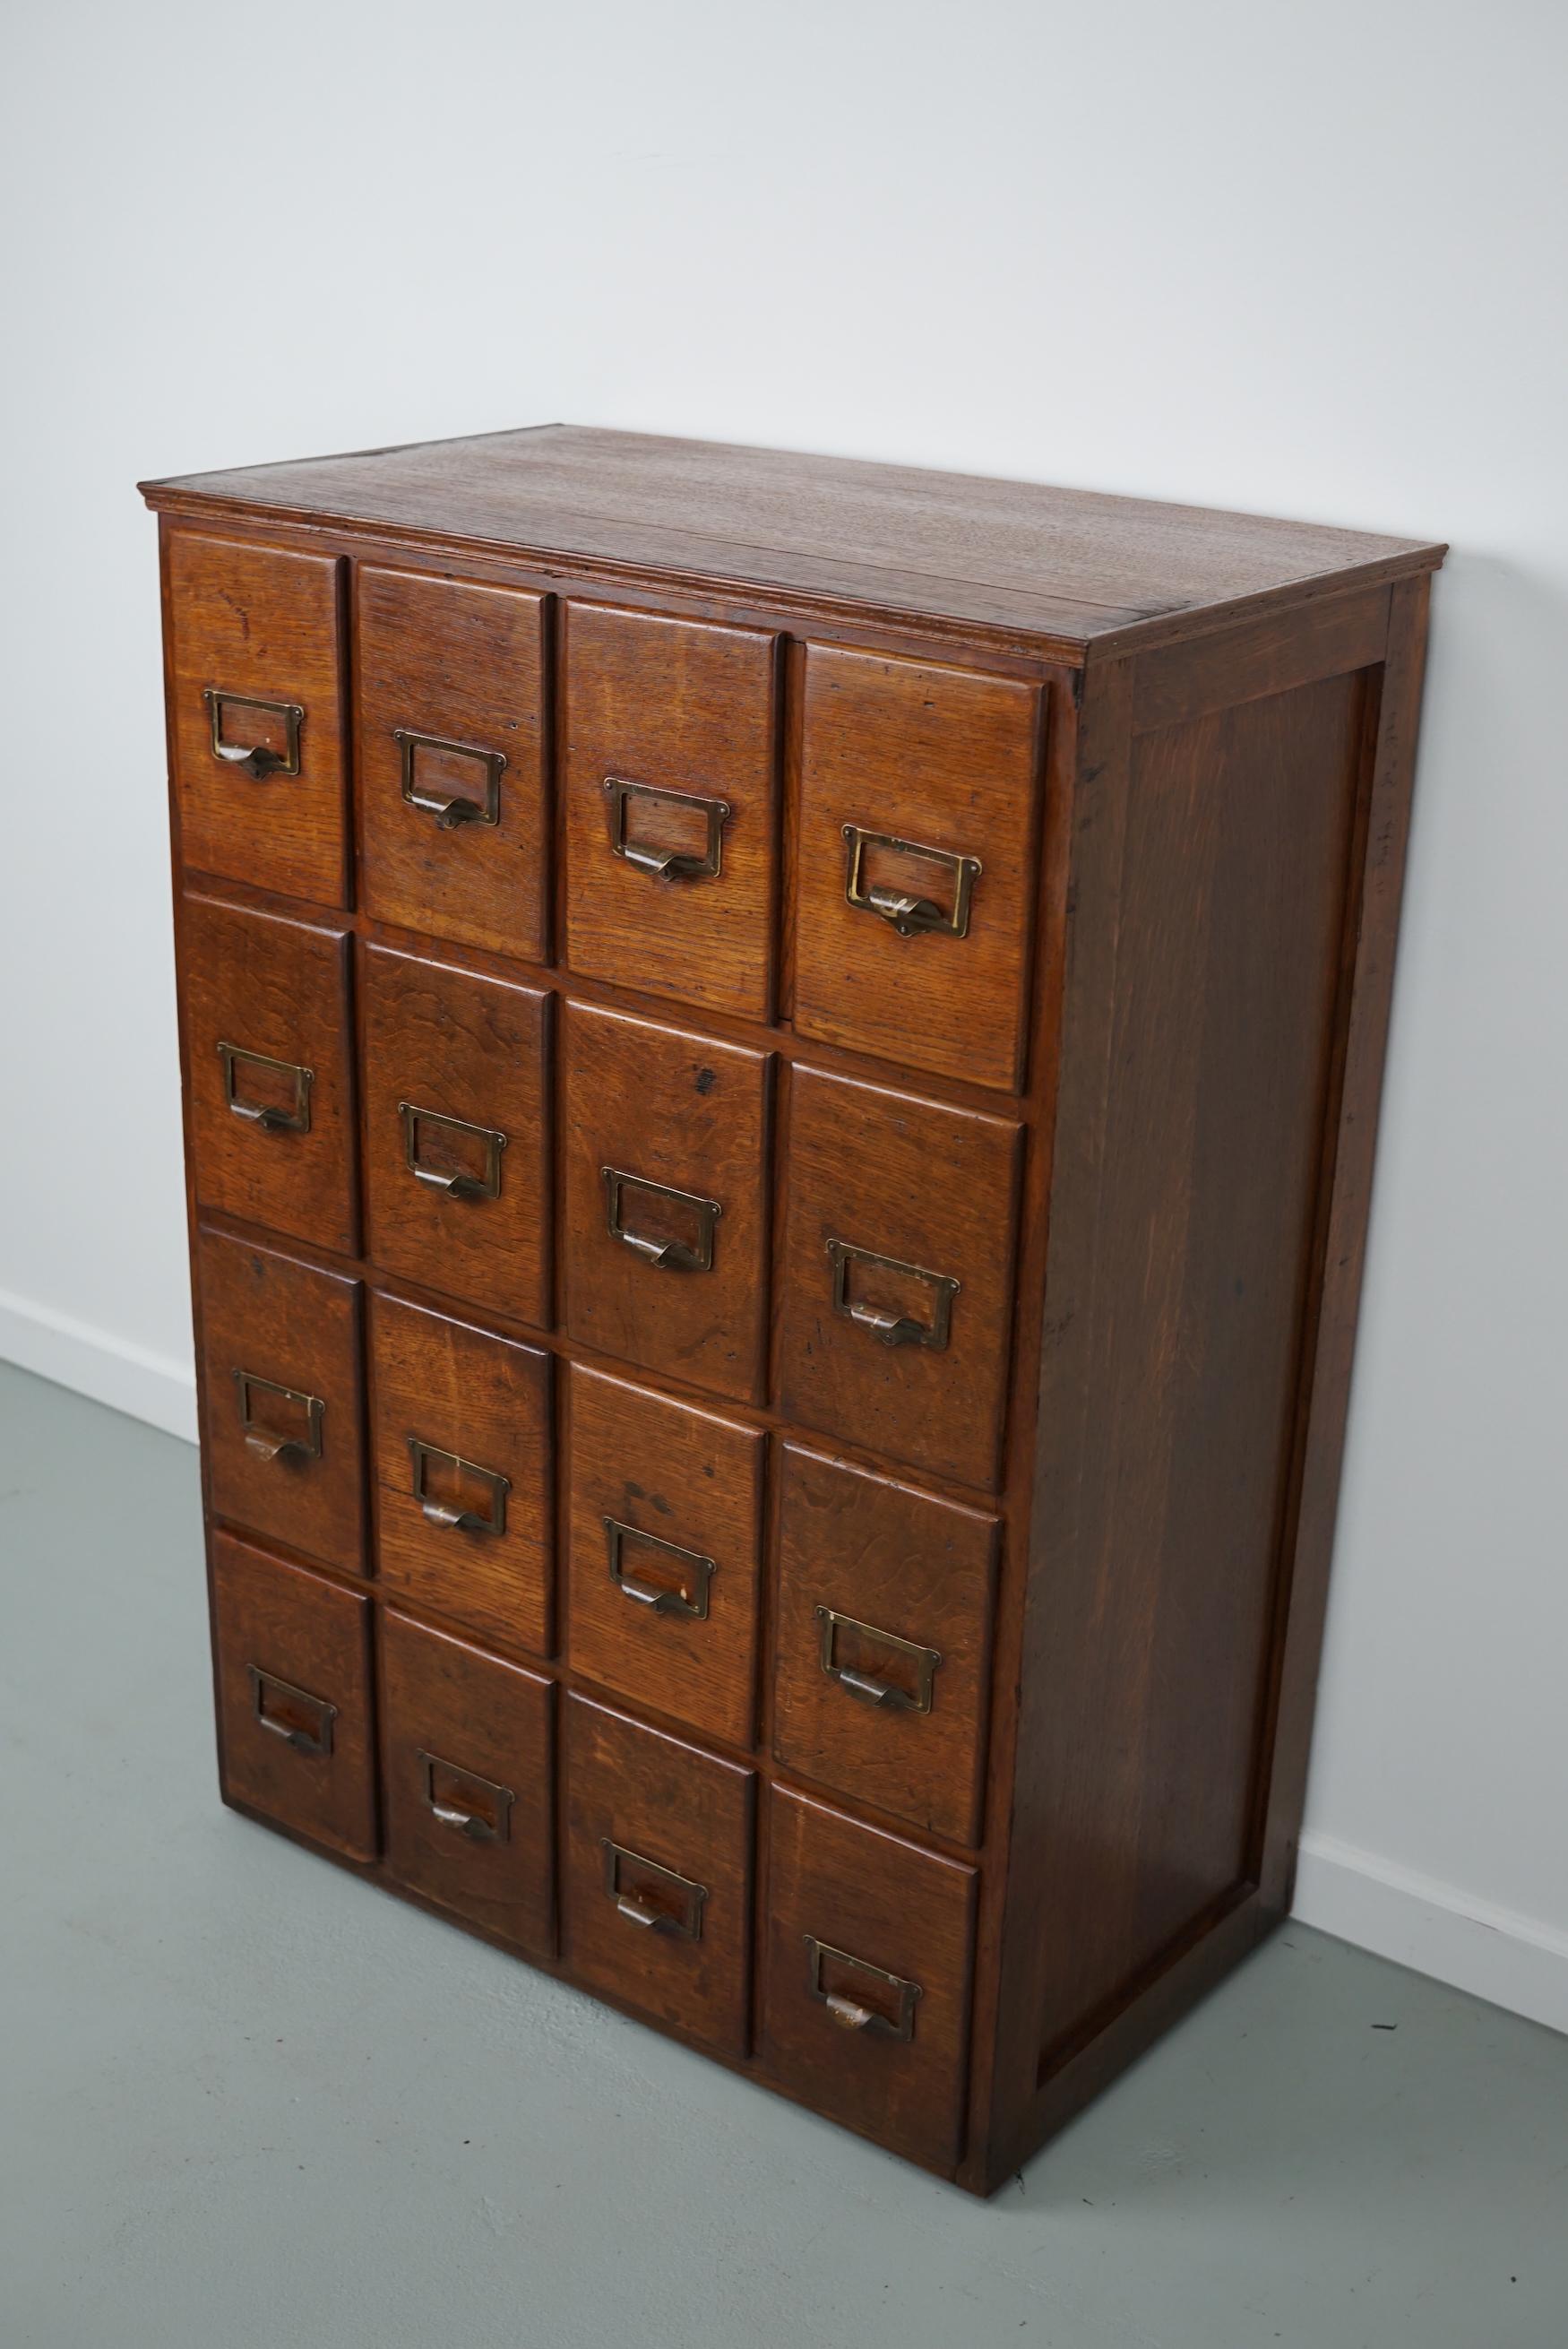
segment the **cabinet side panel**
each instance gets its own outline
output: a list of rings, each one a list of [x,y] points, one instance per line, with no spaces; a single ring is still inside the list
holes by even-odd
[[[1365,677],[1349,673],[1131,740],[1097,1205],[1083,1251],[1049,1268],[1035,1543],[1038,1629],[1027,1702],[1036,1717],[1018,1805],[1033,1817],[1036,2047],[1041,2074],[1126,1997],[1157,1959],[1248,1881],[1257,1741],[1265,1695],[1364,736]],[[1071,1393],[1052,1371],[1060,1347]]]

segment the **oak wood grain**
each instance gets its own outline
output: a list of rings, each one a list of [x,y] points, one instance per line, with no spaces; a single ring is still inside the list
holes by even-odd
[[[789,1443],[781,1447],[779,1585],[775,1619],[774,1754],[783,1766],[925,1830],[963,1843],[977,1841],[987,1704],[991,1605],[999,1528],[995,1518]],[[849,1621],[831,1625],[833,1665],[897,1693],[890,1702],[869,1703],[825,1670],[823,1608]],[[923,1664],[906,1651],[913,1644],[938,1659],[929,1672],[928,1711],[900,1706],[896,1697],[921,1700]]]
[[[173,629],[170,684],[172,750],[187,870],[257,880],[285,894],[332,907],[346,903],[347,848],[340,657],[342,564],[328,555],[286,552],[175,531],[167,550]],[[254,777],[214,754],[207,689],[299,708],[298,773]],[[237,701],[222,713],[219,740],[227,747],[287,750],[284,721]]]
[[[888,602],[935,621],[957,617],[1088,643],[1114,641],[1142,624],[1220,607],[1303,597],[1315,584],[1432,568],[1444,550],[1430,543],[1014,481],[558,424],[143,484],[157,506],[339,518],[472,543],[545,549],[562,556],[872,604]]]
[[[544,773],[542,596],[366,564],[358,567],[356,597],[356,703],[363,897],[367,911],[378,919],[524,959],[541,961],[547,951],[552,851]],[[396,738],[398,730],[459,747],[442,752],[428,741],[409,745],[411,789],[421,796],[485,808],[489,756],[505,759],[495,784],[496,821],[443,823],[403,796],[405,750]]]
[[[1011,1088],[1019,1080],[1032,906],[1040,697],[1038,688],[1016,680],[810,645],[803,667],[793,1021],[800,1033],[984,1084]],[[905,935],[870,906],[851,904],[848,886],[856,865],[857,895],[909,895],[944,916],[944,926]],[[950,927],[968,892],[965,935]],[[857,854],[845,828],[873,836]],[[980,867],[972,880],[961,879],[959,859]]]
[[[197,1251],[203,1309],[201,1378],[205,1392],[206,1468],[211,1506],[217,1514],[351,1575],[364,1572],[361,1288],[357,1281],[308,1265],[283,1252],[209,1231],[201,1234]],[[309,1407],[259,1387],[250,1390],[253,1444],[242,1422],[240,1372],[320,1405],[314,1454]],[[275,1443],[292,1446],[269,1457],[256,1446]]]
[[[315,1840],[358,1860],[373,1857],[377,1844],[369,1653],[369,1601],[220,1531],[212,1537],[213,1603],[225,1795],[266,1812]]]
[[[181,978],[189,1057],[190,1104],[197,1193],[201,1204],[345,1253],[355,1252],[358,1238],[353,1034],[350,1010],[348,933],[345,929],[235,908],[193,894],[181,902]],[[222,1044],[292,1067],[273,1069],[245,1059],[235,1061],[231,1107]],[[239,1114],[238,1109],[274,1112],[284,1123]]]
[[[1016,1124],[796,1066],[791,1071],[782,1283],[777,1319],[777,1387],[783,1412],[800,1425],[844,1435],[917,1468],[927,1467],[977,1486],[991,1486],[998,1475],[1011,1320],[1015,1205],[1022,1129]],[[894,1261],[895,1270],[853,1261],[846,1283],[848,1303],[932,1327],[937,1310],[935,1280],[957,1280],[946,1344],[938,1350],[915,1340],[889,1346],[873,1329],[837,1312],[831,1240]]]
[[[1388,628],[1390,590],[1381,587],[1321,598],[1304,610],[1273,613],[1243,627],[1204,636],[1149,654],[1136,665],[1132,727],[1140,734],[1186,722],[1321,679],[1367,668],[1382,661]]]
[[[573,1668],[622,1696],[736,1744],[750,1744],[754,1719],[765,1436],[757,1430],[575,1364],[569,1381],[569,1520],[570,1639]],[[622,1578],[702,1607],[701,1615],[637,1600],[612,1578],[609,1520],[615,1521]],[[710,1574],[661,1546],[666,1545],[711,1562]]]
[[[379,1265],[448,1293],[490,1302],[537,1326],[549,1319],[551,1258],[551,1154],[549,1123],[549,997],[544,991],[371,944],[362,962],[364,1153],[369,1244]],[[434,1174],[482,1182],[488,1158],[484,1133],[502,1134],[496,1195],[459,1195],[428,1185],[410,1168],[405,1102],[419,1113],[415,1147],[420,1164]],[[454,1133],[440,1122],[449,1118],[480,1133]]]
[[[566,605],[563,624],[563,781],[567,868],[566,957],[574,971],[764,1019],[770,1009],[777,808],[774,636],[763,631],[710,626],[577,602]],[[719,823],[717,874],[652,874],[614,852],[615,833],[651,854],[707,860],[714,822]],[[611,781],[639,785],[618,819]],[[696,802],[722,802],[722,820]]]
[[[1069,1039],[1078,984],[1095,991],[1080,1019],[1086,1068],[1065,1072],[1074,1104],[1073,1154],[1060,1170],[1047,1289],[1033,1543],[1037,1569],[1026,1624],[1010,1943],[1016,1952],[1009,2031],[1034,2035],[1037,2089],[1027,2089],[1026,2047],[1016,2044],[1007,2098],[1037,2108],[1052,2074],[1152,1982],[1199,1923],[1245,1894],[1250,1876],[1253,1792],[1281,1558],[1282,1526],[1362,744],[1363,679],[1331,678],[1114,745],[1109,798],[1083,830],[1074,916],[1088,947],[1068,986]]]
[[[770,1056],[691,1031],[573,1002],[565,1018],[564,1323],[573,1339],[716,1393],[760,1399],[768,1308],[767,1267],[772,1064]],[[701,1257],[712,1244],[710,1264],[657,1263],[611,1232],[606,1169],[625,1179],[619,1191],[618,1221],[632,1237]]]
[[[1309,1350],[1305,1359],[1288,1575],[1281,1593],[1271,1699],[1259,1777],[1262,1847],[1257,1862],[1265,1899],[1276,1915],[1287,1912],[1294,1884],[1347,1418],[1394,975],[1400,901],[1410,823],[1431,583],[1420,578],[1401,584],[1392,593],[1386,661],[1367,710],[1371,730],[1366,813],[1350,916],[1338,1025],[1341,1059],[1326,1142],[1319,1285]]]
[[[565,1945],[576,1976],[591,1986],[601,1985],[655,2018],[680,2023],[692,2035],[739,2054],[749,2040],[750,1854],[755,1774],[576,1694],[567,1705],[568,1842],[564,1856]],[[626,1899],[686,1930],[638,1923],[623,1913],[606,1878],[606,1840],[623,1848],[616,1880]],[[666,1881],[667,1871],[701,1894],[700,1902]]]
[[[549,1656],[554,1645],[552,1363],[547,1352],[378,1291],[370,1298],[373,1379],[372,1444],[377,1493],[377,1568],[387,1593],[410,1598],[502,1648]],[[469,1464],[460,1468],[438,1457],[425,1459],[419,1482],[429,1502],[488,1521],[480,1526],[431,1522],[416,1494],[411,1438]],[[504,1480],[502,1530],[492,1532],[497,1478]]]
[[[966,2062],[975,1872],[781,1786],[770,1801],[769,1923],[758,2046],[762,2064],[807,2095],[815,2107],[916,2158],[947,2165],[958,2156]],[[813,1968],[807,1935],[861,1964],[825,1961],[821,1986],[888,2018],[898,2010],[868,1967],[916,1985],[912,2036],[903,2041],[875,2028],[844,2029],[812,1990]]]
[[[552,1687],[549,1681],[387,1609],[381,1618],[383,1777],[387,1858],[391,1874],[428,1899],[534,1957],[554,1953]]]

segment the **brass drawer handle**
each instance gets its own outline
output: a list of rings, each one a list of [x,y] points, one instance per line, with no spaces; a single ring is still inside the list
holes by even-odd
[[[310,1068],[288,1062],[220,1040],[216,1048],[222,1065],[225,1103],[231,1112],[266,1132],[309,1133],[311,1125],[311,1092],[315,1073]],[[237,1072],[239,1067],[253,1067],[293,1079],[294,1102],[291,1109],[246,1102],[237,1094]]]
[[[493,827],[499,823],[500,776],[508,762],[505,754],[395,727],[390,730],[399,749],[401,766],[401,796],[407,804],[434,815],[438,829],[455,829],[472,823]],[[484,799],[479,802],[458,795],[419,791],[416,782],[416,753],[421,748],[438,753],[480,762],[484,771]]]
[[[902,936],[941,931],[961,938],[967,936],[974,885],[983,868],[978,859],[846,823],[841,830],[848,847],[845,889],[846,901],[854,909],[870,911],[889,924]],[[867,885],[863,875],[866,848],[882,848],[903,855],[927,860],[944,868],[951,876],[951,903],[946,908],[931,898],[879,885]]]
[[[511,1481],[503,1474],[483,1466],[455,1453],[410,1436],[407,1440],[412,1462],[412,1494],[427,1521],[442,1527],[500,1537],[505,1534],[507,1501]],[[489,1507],[483,1512],[449,1506],[429,1496],[428,1472],[431,1461],[447,1463],[456,1475],[471,1476],[487,1486]]]
[[[233,693],[209,687],[201,693],[210,715],[211,752],[219,761],[240,768],[258,781],[275,775],[293,777],[300,772],[300,731],[305,713],[300,705]],[[266,712],[284,720],[286,748],[282,754],[261,743],[233,745],[222,740],[226,712],[230,708]]]
[[[827,1247],[833,1268],[833,1310],[872,1331],[882,1343],[892,1347],[914,1343],[936,1351],[945,1350],[950,1338],[953,1302],[962,1288],[960,1280],[830,1237]],[[865,1299],[851,1299],[848,1290],[851,1265],[881,1270],[925,1286],[932,1293],[931,1319],[925,1322]]]
[[[709,1587],[717,1566],[712,1558],[607,1516],[604,1519],[610,1577],[627,1599],[661,1617],[679,1615],[696,1620],[707,1620],[709,1610]],[[678,1561],[682,1574],[682,1585],[675,1588],[648,1584],[624,1572],[624,1549],[627,1540],[642,1543],[669,1559]]]
[[[247,1448],[264,1460],[289,1465],[322,1458],[325,1400],[260,1377],[236,1366],[232,1373],[236,1384],[241,1422]],[[304,1413],[304,1430],[296,1433],[282,1433],[264,1425],[255,1415],[254,1398],[262,1393]]]
[[[437,1820],[477,1842],[505,1843],[510,1842],[510,1821],[515,1795],[512,1790],[422,1749],[418,1749],[416,1758],[422,1766],[424,1802]],[[481,1800],[488,1798],[494,1816],[487,1816],[485,1812],[440,1796],[435,1777],[438,1769],[463,1785],[479,1791]]]
[[[915,2004],[923,1994],[920,1985],[808,1934],[803,1937],[809,1952],[809,1991],[810,1997],[825,2005],[835,2023],[845,2028],[908,2042],[914,2037]],[[892,2014],[851,1997],[844,1991],[829,1991],[824,1981],[824,1961],[865,1978],[892,2008]]]
[[[262,1729],[282,1739],[296,1751],[311,1756],[330,1756],[333,1745],[333,1727],[338,1710],[335,1705],[253,1664],[249,1668],[255,1717]],[[303,1713],[311,1725],[301,1725],[298,1716]],[[277,1713],[268,1711],[269,1702],[282,1707]]]
[[[733,811],[725,799],[643,784],[614,776],[605,776],[603,788],[611,795],[611,845],[614,854],[652,877],[668,881],[717,877],[721,871],[723,828]],[[707,842],[704,853],[667,851],[639,843],[630,837],[629,802],[634,799],[654,801],[700,812],[707,823]]]
[[[606,1837],[600,1838],[604,1856],[604,1892],[628,1922],[650,1930],[695,1942],[700,1940],[707,1888]],[[644,1883],[644,1895],[624,1887],[622,1871],[629,1868]]]
[[[858,1701],[877,1709],[929,1714],[932,1709],[934,1675],[943,1661],[941,1651],[884,1630],[819,1603],[813,1610],[821,1627],[820,1660],[821,1671]],[[837,1661],[837,1646],[841,1628],[892,1651],[911,1662],[915,1684],[913,1693],[897,1683],[851,1670]]]
[[[501,1191],[500,1159],[508,1139],[506,1133],[402,1101],[397,1105],[404,1130],[406,1164],[418,1182],[454,1197],[469,1201],[495,1198]],[[480,1174],[443,1173],[424,1164],[420,1154],[419,1135],[423,1125],[433,1125],[445,1132],[478,1140],[483,1146],[483,1172]]]
[[[657,1268],[679,1271],[707,1271],[713,1266],[715,1226],[723,1208],[717,1201],[676,1189],[606,1165],[600,1170],[606,1187],[606,1219],[609,1235]],[[697,1227],[696,1243],[645,1237],[627,1229],[624,1222],[624,1192],[629,1188],[692,1210]]]

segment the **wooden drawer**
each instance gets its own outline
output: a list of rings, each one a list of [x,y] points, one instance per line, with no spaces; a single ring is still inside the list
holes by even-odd
[[[350,1278],[312,1268],[273,1249],[206,1230],[198,1239],[207,1466],[212,1511],[350,1574],[363,1572],[360,1285]]]
[[[500,1645],[549,1655],[553,1644],[552,1361],[547,1353],[378,1292],[371,1298],[374,1459],[377,1489],[377,1568],[382,1585]]]
[[[991,1486],[997,1481],[1011,1318],[1016,1196],[1021,1129],[1008,1121],[939,1105],[798,1066],[792,1073],[782,1295],[779,1319],[778,1388],[785,1416],[969,1485]]]
[[[217,1531],[212,1536],[212,1579],[222,1785],[226,1795],[358,1861],[376,1857],[376,1821],[369,1653],[369,1601]]]
[[[371,1252],[379,1267],[438,1291],[476,1298],[537,1325],[549,1315],[548,995],[537,989],[475,975],[428,959],[369,945],[364,956],[364,1143]]]
[[[782,1449],[774,1748],[781,1764],[915,1826],[961,1842],[979,1839],[993,1588],[999,1529],[995,1518],[788,1444]]]
[[[736,1744],[748,1744],[753,1732],[764,1437],[758,1431],[575,1365],[570,1376],[570,1642],[573,1668],[624,1696]]]
[[[576,971],[760,1019],[769,1014],[777,798],[775,690],[777,638],[770,633],[575,603],[566,606],[564,637],[568,960]]]
[[[540,961],[546,954],[551,870],[542,761],[542,599],[535,595],[362,565],[356,582],[356,665],[364,903],[373,917],[511,956]]]
[[[577,1978],[725,2053],[741,2056],[748,2047],[751,1850],[755,1775],[574,1694],[568,1700],[568,1849],[564,1862],[566,1954]]]
[[[768,1946],[759,2040],[763,2062],[777,2077],[822,2113],[862,2129],[893,2150],[936,2167],[951,2166],[962,2147],[976,1870],[877,1831],[786,1789],[776,1788],[771,1802]]]
[[[204,1206],[352,1255],[357,1243],[352,1040],[348,1003],[348,933],[191,897],[183,900],[181,977],[185,1012],[191,1131],[198,1200]]]
[[[944,667],[812,644],[806,651],[799,809],[794,1018],[799,1032],[976,1082],[1013,1088],[1021,1080],[1033,899],[1040,697],[1037,686]]]
[[[552,1686],[542,1678],[387,1611],[383,1615],[381,1646],[384,1818],[387,1865],[399,1881],[536,1958],[554,1956],[553,1874]]]
[[[566,1325],[573,1339],[714,1392],[759,1401],[767,1321],[768,1180],[772,1056],[682,1030],[573,1003],[566,1014]]]
[[[328,906],[346,903],[346,848],[339,644],[341,564],[332,556],[284,552],[176,531],[168,541],[168,585],[172,618],[170,688],[181,853],[186,868],[244,881]]]

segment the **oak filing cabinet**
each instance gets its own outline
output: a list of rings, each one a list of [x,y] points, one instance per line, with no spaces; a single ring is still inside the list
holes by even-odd
[[[1435,545],[890,468],[554,427],[150,484],[160,522],[192,1233],[222,1778],[228,1801],[973,2190],[987,2191],[1263,1935],[1289,1904],[1337,1486]]]

